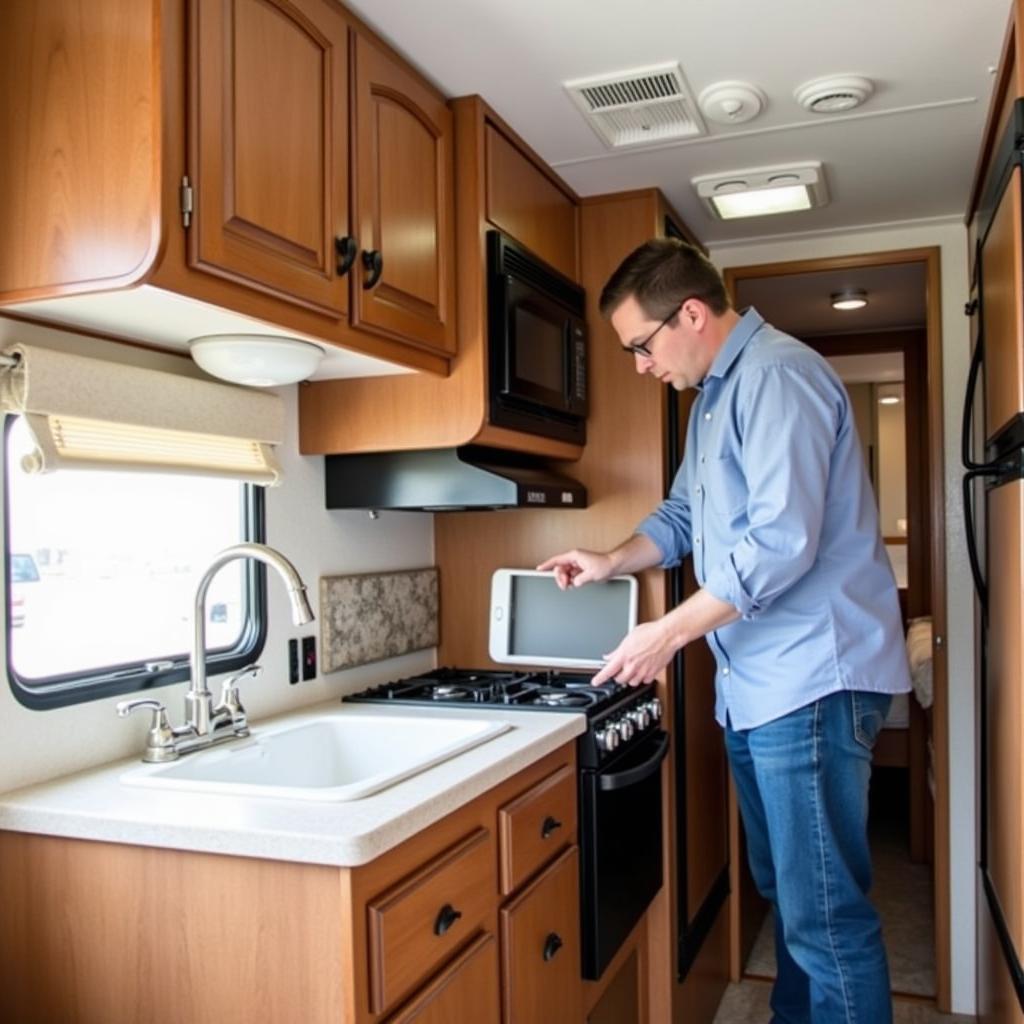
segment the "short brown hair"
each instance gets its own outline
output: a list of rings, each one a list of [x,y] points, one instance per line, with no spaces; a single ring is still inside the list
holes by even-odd
[[[674,238],[657,238],[644,243],[626,257],[608,280],[600,296],[599,305],[601,314],[607,318],[630,296],[634,297],[647,317],[653,320],[667,319],[686,298],[696,298],[705,303],[714,315],[723,315],[731,306],[721,275],[712,263],[695,247]]]

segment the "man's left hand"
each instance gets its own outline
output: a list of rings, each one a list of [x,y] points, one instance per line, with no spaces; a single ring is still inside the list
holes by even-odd
[[[592,685],[598,685],[613,679],[620,683],[635,686],[654,680],[658,674],[668,663],[680,645],[674,639],[668,623],[663,619],[637,625],[625,638],[615,650],[606,656],[606,664],[592,680]]]

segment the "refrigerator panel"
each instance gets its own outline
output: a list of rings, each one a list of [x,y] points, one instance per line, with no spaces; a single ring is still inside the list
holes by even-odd
[[[1004,919],[1006,936],[1013,946],[1017,963],[1024,946],[1024,859],[1021,854],[1024,837],[1024,623],[1024,480],[1017,478],[990,488],[987,497],[987,527],[989,611],[985,697],[985,748],[982,753],[987,785],[985,865],[991,890]]]
[[[989,447],[1024,421],[1024,293],[1021,286],[1024,275],[1021,229],[1021,170],[1019,166],[1014,168],[995,210],[990,227],[981,245],[981,289],[983,308],[985,379],[985,431]],[[989,450],[988,457],[992,458],[997,452]]]

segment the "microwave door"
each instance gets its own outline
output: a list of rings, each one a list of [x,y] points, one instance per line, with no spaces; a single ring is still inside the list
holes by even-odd
[[[570,346],[568,317],[558,306],[524,289],[513,288],[509,303],[504,372],[501,390],[503,396],[558,411],[568,411],[568,373]]]

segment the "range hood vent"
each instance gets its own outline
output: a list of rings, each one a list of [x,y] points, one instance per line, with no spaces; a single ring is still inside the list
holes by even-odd
[[[707,134],[698,106],[687,87],[677,62],[564,82],[564,86],[588,122],[607,145],[612,148],[646,145],[702,136]]]
[[[580,483],[551,470],[531,456],[474,446],[455,448],[329,456],[325,458],[326,506],[331,509],[442,511],[494,509],[518,507],[560,508],[586,508],[587,492]]]

